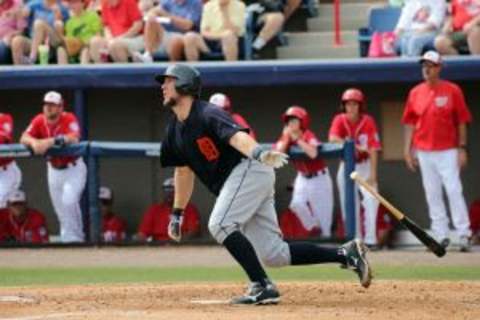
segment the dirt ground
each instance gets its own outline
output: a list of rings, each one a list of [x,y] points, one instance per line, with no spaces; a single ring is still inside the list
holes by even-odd
[[[188,319],[210,320],[221,319],[270,319],[274,320],[297,319],[416,320],[421,319],[480,319],[480,281],[451,282],[447,281],[389,281],[377,279],[368,290],[353,282],[282,282],[278,284],[283,297],[279,306],[245,307],[231,306],[226,303],[230,297],[240,294],[244,291],[244,283],[188,283],[68,286],[64,287],[24,287],[0,288],[0,320],[10,319],[23,320],[56,319],[74,320],[87,319],[93,320]],[[233,261],[219,248],[129,248],[125,249],[25,250],[0,250],[0,266],[92,266],[117,265],[123,261],[125,266],[134,256],[137,267],[140,260],[145,265],[232,265]],[[423,250],[391,251],[370,254],[372,264],[412,266],[416,264],[455,265],[475,265],[480,267],[480,255],[478,251],[468,254],[451,252],[441,260]]]

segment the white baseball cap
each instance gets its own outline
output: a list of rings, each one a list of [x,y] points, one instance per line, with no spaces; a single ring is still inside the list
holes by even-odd
[[[442,63],[442,59],[441,55],[438,52],[431,50],[425,53],[419,61],[419,63],[422,63],[426,61],[430,62],[437,65],[441,65]]]
[[[99,196],[98,196],[100,200],[112,200],[113,194],[112,195],[112,191],[110,188],[103,186],[99,188]]]
[[[45,94],[44,99],[43,101],[46,103],[50,103],[60,105],[58,104],[62,104],[63,100],[62,95],[59,93],[55,91],[50,91]]]
[[[8,202],[11,203],[26,202],[26,193],[21,190],[16,190],[10,194],[8,198]]]

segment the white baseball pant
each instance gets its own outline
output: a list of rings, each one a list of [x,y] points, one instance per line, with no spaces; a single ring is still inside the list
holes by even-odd
[[[376,235],[376,225],[379,203],[367,190],[362,187],[359,188],[355,183],[355,211],[356,231],[356,237],[362,238],[360,214],[360,207],[359,190],[362,196],[361,203],[364,210],[364,219],[363,224],[365,232],[363,239],[366,244],[373,245],[377,244],[378,241]],[[341,161],[337,174],[337,183],[339,190],[341,209],[343,220],[345,222],[345,186],[344,167],[344,163]],[[355,170],[359,175],[362,178],[366,180],[370,177],[370,161],[368,159],[360,163],[356,163]]]
[[[22,179],[22,174],[15,161],[13,161],[5,166],[0,166],[0,209],[6,207],[8,199],[10,193],[16,190],[20,187]]]
[[[49,162],[48,167],[48,183],[51,200],[56,213],[59,220],[61,241],[64,242],[84,242],[84,236],[82,214],[80,204],[80,200],[86,183],[87,169],[85,164],[82,159],[76,159],[76,165],[69,165],[69,167],[61,170],[54,168]]]
[[[444,151],[421,151],[417,150],[417,155],[419,162],[422,178],[423,186],[425,191],[431,223],[432,230],[436,238],[440,241],[448,237],[449,231],[449,222],[443,198],[442,188],[442,184],[446,191],[453,223],[459,237],[464,236],[470,237],[471,233],[468,212],[465,200],[463,194],[463,190],[460,178],[460,172],[458,164],[458,149],[449,149]]]
[[[319,171],[317,176],[308,178],[300,173],[297,174],[294,184],[294,188],[289,208],[295,212],[305,229],[310,231],[315,227],[320,227],[323,237],[331,237],[331,229],[333,217],[333,186],[331,177],[328,168]]]

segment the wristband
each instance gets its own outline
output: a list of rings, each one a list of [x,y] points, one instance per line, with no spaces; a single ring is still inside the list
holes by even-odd
[[[252,152],[251,157],[251,158],[256,160],[260,160],[260,156],[264,151],[265,150],[261,145],[257,145]]]
[[[54,145],[57,146],[61,147],[65,146],[66,142],[65,136],[63,135],[59,135],[54,138]]]
[[[184,209],[176,208],[174,208],[172,212],[172,216],[173,215],[177,217],[181,217],[183,215]]]

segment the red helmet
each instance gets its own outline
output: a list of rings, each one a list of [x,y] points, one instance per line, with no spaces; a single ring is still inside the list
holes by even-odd
[[[347,101],[355,101],[359,103],[360,105],[360,112],[364,112],[366,108],[366,104],[365,97],[362,91],[358,89],[354,88],[350,88],[346,90],[345,90],[342,96],[341,103],[341,109],[344,113],[344,110],[345,112],[344,105]]]
[[[286,123],[290,117],[295,117],[299,119],[300,119],[302,129],[308,129],[310,124],[310,117],[308,113],[303,107],[297,106],[290,106],[282,116],[282,120],[285,124]]]
[[[218,106],[225,110],[225,111],[230,112],[232,111],[231,102],[228,96],[222,93],[215,93],[210,97],[209,102]]]

